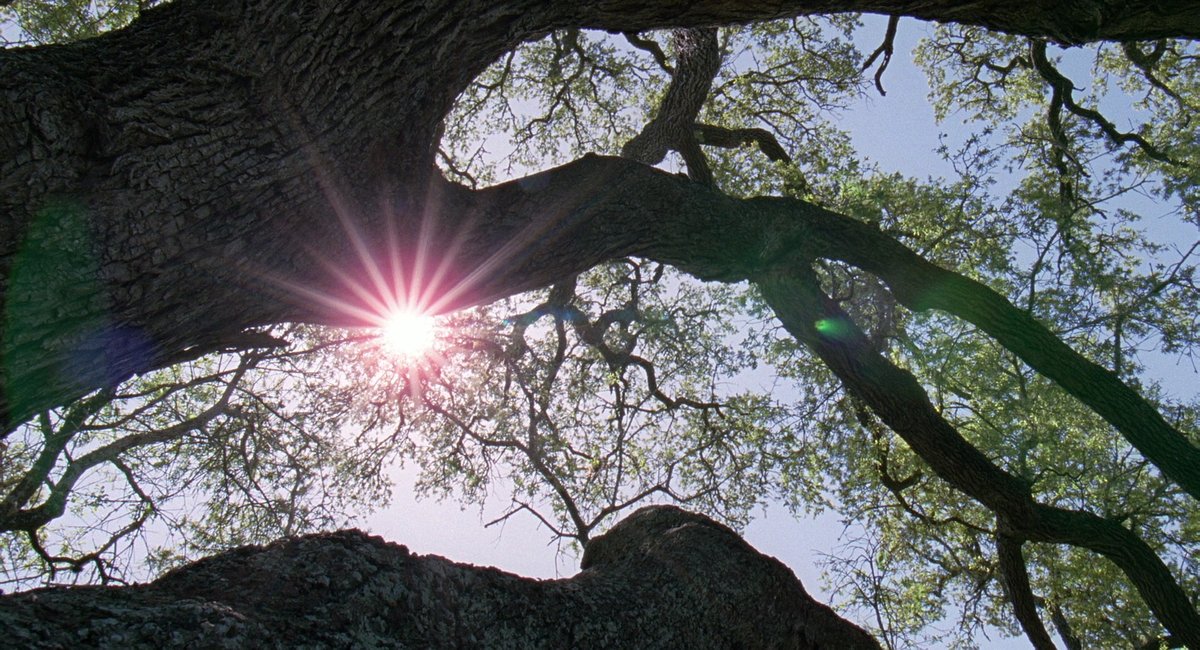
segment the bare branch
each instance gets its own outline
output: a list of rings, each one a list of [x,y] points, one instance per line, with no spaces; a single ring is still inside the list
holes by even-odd
[[[1149,157],[1158,161],[1175,165],[1181,164],[1137,134],[1122,132],[1098,111],[1080,106],[1073,99],[1074,84],[1066,77],[1049,61],[1046,50],[1047,44],[1044,40],[1032,39],[1030,43],[1031,60],[1036,71],[1052,88],[1052,107],[1059,103],[1075,116],[1083,118],[1098,126],[1104,134],[1115,144],[1122,145],[1133,142]],[[1055,119],[1057,111],[1051,110],[1051,120]],[[1058,136],[1062,135],[1060,125]]]
[[[883,41],[880,45],[864,62],[861,67],[862,71],[868,70],[878,57],[883,56],[879,66],[874,75],[874,82],[877,89],[882,96],[887,96],[882,84],[882,77],[889,64],[894,52],[894,42],[900,17],[897,13],[890,16]]]

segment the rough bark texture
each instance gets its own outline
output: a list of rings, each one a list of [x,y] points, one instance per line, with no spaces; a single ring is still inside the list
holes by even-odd
[[[643,508],[590,544],[581,573],[569,579],[541,581],[411,553],[405,548],[356,531],[319,534],[235,550],[183,567],[150,584],[117,588],[47,589],[0,598],[0,623],[5,642],[29,648],[238,648],[287,647],[420,648],[879,648],[869,635],[810,598],[794,575],[778,561],[759,554],[729,529],[705,517],[670,507]]]
[[[1021,482],[993,465],[935,412],[915,379],[846,341],[831,340],[812,328],[816,318],[837,318],[804,270],[813,258],[835,258],[877,274],[903,303],[915,309],[939,308],[971,321],[1106,418],[1171,479],[1200,499],[1200,451],[1119,378],[1080,356],[988,288],[937,268],[872,228],[800,201],[735,198],[630,161],[592,157],[500,186],[475,192],[447,182],[434,172],[433,158],[442,119],[461,90],[488,64],[518,44],[560,28],[595,28],[626,32],[657,28],[688,28],[833,11],[872,11],[971,24],[1065,41],[1200,36],[1200,3],[1013,0],[545,1],[175,0],[119,32],[73,45],[0,52],[0,424],[6,432],[30,416],[141,372],[219,349],[246,345],[245,328],[293,320],[346,324],[362,317],[313,296],[347,297],[346,276],[363,276],[370,264],[409,266],[436,253],[442,310],[480,303],[550,284],[618,256],[639,255],[670,263],[705,279],[758,280],[789,329],[825,359],[835,373],[945,479],[993,510],[1016,539],[1079,545],[1103,554],[1124,569],[1164,625],[1184,642],[1200,648],[1198,614],[1161,560],[1129,530],[1105,519],[1038,505]],[[266,625],[208,601],[180,601],[200,630],[205,615],[232,625]],[[133,603],[163,598],[160,586],[114,592]],[[593,557],[594,570],[577,577],[582,585],[607,570]],[[357,631],[353,608],[334,619]],[[33,596],[9,601],[31,612]],[[343,547],[374,548],[336,535]],[[272,598],[247,587],[245,599]],[[293,575],[305,565],[284,562]]]
[[[775,2],[548,2],[536,0],[362,3],[355,0],[274,1],[181,0],[151,11],[126,30],[69,46],[0,52],[0,272],[4,319],[0,421],[13,426],[35,413],[140,372],[231,345],[246,327],[288,320],[333,321],[346,319],[287,290],[298,285],[317,291],[342,292],[327,267],[352,268],[358,256],[341,223],[351,219],[367,241],[386,241],[389,234],[410,245],[429,205],[432,158],[441,119],[469,80],[505,51],[559,27],[589,27],[621,31],[701,26],[831,11],[872,11],[971,23],[1028,34],[1073,40],[1200,36],[1200,11],[1194,3],[1110,2],[929,2],[826,0]]]

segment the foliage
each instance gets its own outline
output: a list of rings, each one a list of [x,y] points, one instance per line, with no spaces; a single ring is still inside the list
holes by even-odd
[[[139,12],[157,4],[156,0],[18,0],[13,6],[0,8],[0,18],[7,22],[11,21],[22,32],[22,37],[12,41],[6,40],[6,44],[43,44],[70,41],[93,37],[105,32],[125,26],[137,16]]]
[[[128,581],[228,547],[345,524],[347,511],[380,500],[389,487],[382,473],[360,471],[365,462],[378,462],[377,450],[345,438],[346,404],[312,399],[308,387],[315,349],[267,347],[201,359],[152,373],[39,417],[0,446],[0,487],[4,536],[2,563],[5,584],[26,585],[41,576],[54,581]]]
[[[6,533],[4,569],[23,582],[51,568],[95,567],[84,579],[117,578],[143,544],[156,568],[221,547],[336,524],[352,508],[369,508],[386,500],[385,467],[398,459],[419,464],[423,493],[478,503],[507,489],[511,505],[504,517],[529,512],[559,537],[585,544],[621,511],[645,499],[673,499],[741,526],[765,498],[782,498],[798,511],[832,510],[852,525],[846,546],[824,561],[830,585],[890,647],[969,643],[981,632],[1019,633],[998,563],[996,515],[949,486],[773,320],[772,312],[750,286],[708,286],[646,260],[626,259],[531,294],[443,318],[438,348],[418,361],[388,358],[363,334],[300,327],[270,333],[292,341],[196,361],[155,373],[45,415],[0,449],[0,488],[9,512],[50,502],[65,483],[72,515],[50,527]],[[913,55],[927,75],[938,119],[967,122],[939,150],[953,176],[920,180],[862,163],[835,117],[864,93],[859,19],[840,15],[722,29],[719,41],[724,64],[696,121],[729,129],[766,128],[792,160],[768,162],[757,148],[704,147],[719,189],[733,195],[779,194],[804,198],[877,227],[942,267],[982,282],[1043,323],[1076,350],[1138,387],[1176,429],[1200,443],[1200,402],[1176,386],[1159,385],[1153,368],[1194,359],[1200,350],[1195,227],[1200,225],[1197,45],[1184,41],[1113,44],[1059,51],[1043,42],[958,26],[931,27]],[[980,329],[946,314],[907,311],[874,276],[829,260],[819,267],[822,286],[866,331],[874,349],[918,378],[938,411],[991,460],[1023,481],[1038,502],[1097,514],[1133,530],[1169,564],[1187,594],[1200,592],[1200,508],[1097,415]],[[593,151],[615,153],[654,115],[678,57],[662,33],[618,36],[569,29],[516,49],[481,75],[446,119],[441,151],[446,175],[473,185],[493,182]],[[1157,643],[1164,633],[1123,573],[1068,545],[1025,544],[1025,557],[1038,607],[1064,638],[1098,648]],[[86,37],[129,19],[133,4],[23,3],[13,7],[24,30],[37,42]],[[66,484],[66,476],[86,469],[89,483]],[[1091,75],[1086,88],[1063,73]]]

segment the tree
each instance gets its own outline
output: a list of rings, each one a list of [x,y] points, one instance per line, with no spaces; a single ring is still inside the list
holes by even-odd
[[[33,417],[155,368],[263,343],[246,332],[287,322],[351,325],[370,322],[389,277],[426,278],[418,293],[443,313],[544,287],[556,328],[576,299],[572,278],[615,259],[653,260],[705,280],[752,283],[750,308],[769,310],[845,387],[837,408],[846,429],[870,437],[862,450],[897,506],[952,551],[929,558],[953,577],[973,572],[972,557],[992,556],[1018,620],[1035,645],[1050,643],[1038,607],[1071,639],[1059,599],[1035,596],[1024,556],[1050,549],[1037,567],[1078,565],[1077,548],[1110,559],[1175,643],[1200,646],[1200,623],[1195,610],[1194,524],[1200,479],[1194,408],[1168,411],[1133,379],[1130,337],[1151,336],[1190,352],[1196,329],[1169,324],[1197,302],[1188,256],[1139,276],[1135,256],[1144,240],[1090,223],[1105,191],[1129,192],[1129,176],[1149,178],[1186,214],[1195,215],[1194,46],[1188,40],[1200,36],[1200,16],[1188,7],[972,3],[693,3],[686,8],[605,3],[477,6],[193,3],[182,1],[146,12],[128,28],[75,44],[4,52],[0,180],[4,215],[4,414],[9,434]],[[716,26],[857,9],[954,23],[923,56],[942,81],[939,107],[1014,118],[1027,106],[1020,98],[1043,93],[1044,114],[1024,132],[1032,174],[995,213],[986,201],[986,168],[996,160],[984,139],[956,154],[964,169],[957,185],[938,187],[873,176],[824,154],[764,182],[742,153],[719,149],[755,142],[764,156],[784,161],[803,119],[763,129],[733,99],[735,87],[712,86],[720,67]],[[447,179],[471,177],[453,146],[455,101],[503,87],[504,63],[490,85],[471,83],[522,43],[553,34],[541,68],[568,100],[592,56],[579,28],[628,33],[632,47],[650,50],[671,79],[649,118],[614,159],[592,155],[500,185],[476,190]],[[1159,122],[1142,133],[1126,133],[1078,98],[1049,55],[1048,43],[1111,42],[1106,66],[1145,88]],[[1053,478],[1095,470],[1093,458],[1054,457],[1040,438],[1093,427],[1102,429],[1112,472],[1132,474],[1124,511],[1095,495],[1103,487]],[[621,371],[644,366],[603,338],[609,327],[586,317],[578,335]],[[1004,255],[1016,229],[1036,243],[1031,272]],[[1089,176],[1089,156],[1118,150],[1113,176]],[[1029,413],[1082,413],[1076,421],[1038,429]],[[652,169],[670,151],[679,152],[688,178]],[[674,28],[670,58],[642,31]],[[796,88],[776,79],[733,80],[777,87],[776,102]],[[954,368],[960,359],[978,364],[992,382]],[[949,486],[974,500],[949,514],[935,504],[960,504]],[[705,105],[738,123],[701,122]],[[1093,311],[1080,314],[1081,286],[1092,288]],[[614,149],[614,143],[577,138],[579,149]],[[622,107],[603,105],[597,92],[594,105],[619,122]],[[945,229],[929,219],[938,210],[958,221]],[[443,253],[436,269],[418,268],[432,251]],[[345,300],[347,283],[368,288]],[[934,508],[913,506],[914,489]],[[1052,262],[1065,280],[1042,275]],[[849,482],[846,495],[868,503]]]
[[[584,562],[585,570],[572,579],[537,581],[485,567],[455,564],[441,557],[412,555],[408,549],[353,530],[305,536],[224,553],[172,573],[138,589],[78,589],[19,594],[0,599],[0,616],[11,642],[30,647],[110,647],[115,644],[169,647],[517,647],[527,648],[651,646],[669,648],[710,647],[783,647],[810,650],[826,647],[873,650],[880,646],[866,633],[811,598],[784,565],[753,550],[731,530],[707,518],[670,507],[646,507],[595,541]],[[52,619],[44,614],[49,607],[61,613]]]

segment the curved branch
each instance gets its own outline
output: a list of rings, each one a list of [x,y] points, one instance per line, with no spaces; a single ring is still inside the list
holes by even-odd
[[[1061,103],[1069,112],[1094,124],[1115,144],[1120,145],[1134,143],[1149,157],[1158,161],[1175,165],[1181,164],[1153,145],[1140,135],[1121,131],[1101,113],[1095,110],[1079,106],[1073,98],[1074,84],[1051,63],[1046,53],[1047,43],[1043,40],[1033,39],[1030,45],[1031,58],[1034,68],[1052,88],[1052,103]],[[1061,128],[1057,137],[1061,137]],[[1052,118],[1057,114],[1052,111]]]
[[[702,24],[709,25],[789,17],[834,11],[861,12],[906,16],[923,20],[969,24],[1009,33],[1045,37],[1066,44],[1079,44],[1101,40],[1119,41],[1164,38],[1200,38],[1200,9],[1190,2],[1108,2],[1101,0],[1080,0],[1068,3],[1046,2],[1039,0],[979,0],[968,2],[914,2],[910,0],[873,0],[842,2],[751,0],[732,2],[725,0],[706,0],[683,3],[649,3],[637,0],[607,0],[582,3],[579,12],[590,16],[587,26],[624,32]]]
[[[1162,625],[1189,644],[1200,647],[1200,617],[1164,562],[1134,533],[1114,522],[1088,513],[1047,506],[1034,500],[1026,483],[997,467],[937,412],[917,379],[872,350],[869,340],[844,311],[822,292],[808,260],[794,258],[754,278],[768,304],[793,336],[815,352],[842,382],[850,393],[862,400],[924,460],[940,477],[994,512],[1004,530],[1027,540],[1069,544],[1097,552],[1110,560],[1125,573]]]
[[[6,519],[16,515],[48,480],[50,474],[58,462],[63,452],[74,437],[85,426],[85,422],[113,399],[114,390],[106,389],[72,405],[59,423],[57,430],[53,428],[48,415],[44,415],[41,427],[44,440],[42,449],[28,470],[13,486],[0,502],[0,529],[4,529]]]
[[[744,128],[736,129],[700,123],[696,123],[692,126],[696,141],[702,145],[726,148],[732,148],[747,144],[756,144],[762,152],[770,161],[792,163],[792,158],[780,144],[774,134],[762,128]]]
[[[593,2],[392,2],[355,5],[355,11],[330,12],[319,25],[299,0],[231,2],[180,0],[146,12],[127,29],[84,43],[0,52],[0,75],[5,81],[0,120],[0,159],[6,162],[0,201],[5,313],[24,309],[20,335],[4,330],[4,379],[0,389],[0,428],[7,428],[129,376],[164,366],[202,341],[221,341],[248,327],[290,321],[361,324],[360,320],[312,304],[313,294],[346,294],[314,258],[350,270],[358,250],[347,241],[345,214],[359,216],[362,242],[385,242],[390,232],[403,238],[422,232],[441,127],[454,99],[488,66],[522,43],[561,29],[593,28],[617,32],[704,27],[839,11],[865,11],[979,25],[1003,31],[1076,42],[1200,36],[1200,13],[1192,3],[1048,3],[1038,0],[915,3],[897,0],[825,2],[700,0],[686,3],[604,0]],[[87,241],[99,264],[94,301],[71,300],[9,282],[17,251],[56,196],[87,209],[79,225],[89,238],[45,233],[50,277],[73,271],[75,241]],[[68,321],[96,333],[85,345],[54,328]],[[339,79],[339,101],[332,103],[320,78]]]
[[[657,42],[651,39],[643,38],[637,32],[624,32],[623,35],[630,44],[636,48],[647,52],[651,55],[662,69],[669,74],[674,74],[674,69],[669,63],[665,54]]]
[[[980,328],[1038,372],[1051,379],[1115,427],[1141,453],[1194,498],[1200,499],[1200,450],[1166,421],[1159,412],[1116,374],[1079,354],[1033,317],[984,284],[939,267],[876,228],[819,208],[809,211],[809,236],[796,240],[795,247],[856,266],[879,277],[905,307],[916,310],[936,309],[960,317]]]
[[[1166,48],[1164,40],[1160,40],[1155,43],[1154,49],[1149,53],[1144,52],[1136,42],[1125,42],[1121,43],[1122,50],[1128,60],[1141,72],[1143,76],[1152,87],[1156,88],[1174,100],[1182,108],[1188,108],[1188,102],[1177,92],[1160,79],[1155,73],[1155,66],[1161,58]]]
[[[861,70],[865,71],[875,62],[878,57],[883,56],[879,66],[874,75],[874,83],[881,96],[887,96],[882,83],[882,77],[888,66],[894,52],[894,41],[896,36],[900,15],[890,15],[883,41],[862,64]]]
[[[702,166],[695,159],[695,151],[687,151],[689,144],[694,145],[691,127],[708,96],[713,80],[722,65],[716,28],[678,29],[674,33],[677,64],[670,83],[653,117],[636,136],[623,146],[621,156],[652,165],[661,162],[669,150],[676,150],[692,158],[688,174],[694,174],[697,181],[707,180],[711,185],[711,175],[707,173],[707,163]]]
[[[937,309],[971,322],[1113,425],[1139,452],[1194,498],[1200,499],[1200,450],[1162,417],[1154,407],[1114,373],[1079,354],[1037,320],[982,283],[933,264],[877,228],[797,199],[774,197],[736,199],[627,160],[588,155],[579,161],[513,182],[475,192],[466,191],[448,204],[447,214],[468,225],[472,242],[495,242],[470,252],[475,266],[442,308],[485,302],[546,285],[607,260],[634,255],[673,265],[702,279],[736,281],[752,277],[785,256],[798,253],[842,261],[880,277],[900,303],[913,310]]]

